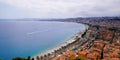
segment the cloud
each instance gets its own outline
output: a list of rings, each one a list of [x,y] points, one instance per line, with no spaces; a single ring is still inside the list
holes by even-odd
[[[8,4],[17,8],[28,10],[32,12],[31,14],[31,16],[33,12],[33,17],[37,17],[50,18],[55,18],[53,17],[60,18],[73,17],[77,17],[82,16],[80,17],[96,16],[111,16],[120,15],[120,8],[119,6],[120,0],[103,0],[105,1],[101,0],[1,0],[0,2],[7,4]]]

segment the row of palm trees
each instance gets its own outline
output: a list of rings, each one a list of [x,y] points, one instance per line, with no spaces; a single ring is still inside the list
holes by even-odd
[[[62,47],[57,50],[53,50],[55,51],[53,53],[49,53],[42,56],[38,56],[37,55],[36,60],[49,60],[57,56],[57,55],[61,55],[62,54],[68,50],[69,50],[69,48],[72,44],[76,43],[75,42],[71,43],[65,46],[60,46]]]
[[[48,54],[46,54],[43,56],[38,56],[37,55],[36,60],[49,60],[51,55],[49,52]]]
[[[79,39],[80,41],[80,37],[76,36],[75,40],[77,40],[73,42],[68,44],[65,46],[60,46],[62,47],[57,50],[53,50],[55,51],[53,53],[49,53],[42,56],[38,56],[37,55],[36,60],[51,60],[56,57],[56,56],[61,55],[68,50],[70,50],[71,46],[73,46]]]

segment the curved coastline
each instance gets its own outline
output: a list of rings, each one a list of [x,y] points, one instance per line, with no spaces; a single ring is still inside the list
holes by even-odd
[[[64,42],[53,47],[48,49],[48,50],[45,51],[36,55],[35,55],[30,58],[34,58],[34,60],[36,60],[36,57],[39,56],[39,57],[42,56],[49,54],[47,53],[51,54],[55,52],[55,50],[57,50],[64,46],[66,46],[71,43],[72,43],[77,40],[74,39],[78,36],[80,39],[82,35],[89,27],[88,25],[83,24],[85,27],[86,28],[78,32],[68,39]],[[80,24],[82,24],[81,22]],[[79,24],[79,23],[78,22],[78,24]]]

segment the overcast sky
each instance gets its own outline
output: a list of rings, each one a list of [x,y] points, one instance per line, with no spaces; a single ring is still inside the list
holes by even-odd
[[[120,0],[0,0],[0,18],[63,18],[80,17],[94,17],[98,16],[96,17],[103,16],[120,16]]]

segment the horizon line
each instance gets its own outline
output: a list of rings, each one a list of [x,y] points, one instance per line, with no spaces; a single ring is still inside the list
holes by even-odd
[[[91,18],[104,17],[120,17],[120,16],[90,16],[88,17],[75,17],[63,18],[54,18],[56,17],[52,18],[37,18],[39,17],[35,18],[33,17],[23,18],[0,18],[1,19],[63,19],[76,18]]]

